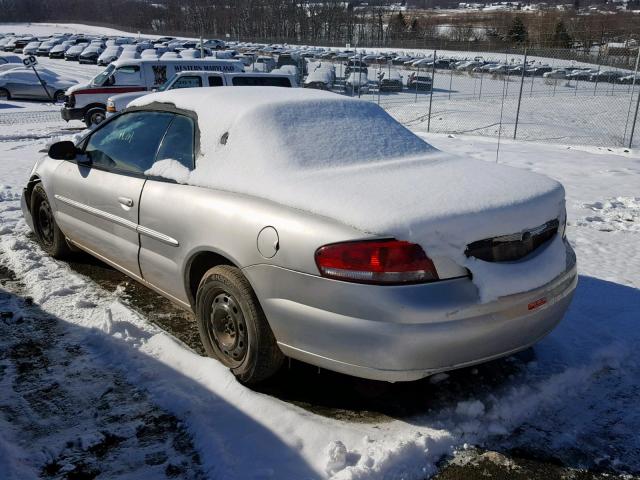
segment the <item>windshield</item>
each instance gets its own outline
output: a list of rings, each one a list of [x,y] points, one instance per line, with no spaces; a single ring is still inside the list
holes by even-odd
[[[163,84],[159,87],[157,89],[158,92],[166,91],[172,83],[175,77],[175,75],[172,77],[171,77]]]
[[[103,86],[107,80],[113,73],[115,69],[115,66],[111,63],[105,70],[92,79],[91,84],[93,86]]]

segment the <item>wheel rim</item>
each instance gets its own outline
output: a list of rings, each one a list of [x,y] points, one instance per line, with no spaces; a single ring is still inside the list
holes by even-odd
[[[57,103],[61,103],[64,99],[64,92],[59,92],[55,95],[54,100]]]
[[[38,229],[40,238],[44,245],[48,247],[52,246],[54,242],[54,221],[51,209],[47,201],[42,201],[39,206],[37,214],[38,222]]]
[[[5,100],[7,100],[9,97],[8,92],[6,90],[0,89],[0,99]]]
[[[105,115],[104,114],[100,112],[96,112],[91,115],[91,123],[95,125],[97,125],[101,123],[105,119]]]
[[[209,319],[207,323],[207,332],[210,340],[222,354],[225,361],[229,366],[234,367],[240,365],[246,356],[248,346],[247,337],[247,329],[245,320],[241,310],[233,296],[226,292],[222,292],[215,296],[212,303]]]

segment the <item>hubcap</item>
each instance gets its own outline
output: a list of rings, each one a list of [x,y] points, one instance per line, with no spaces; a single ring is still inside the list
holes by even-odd
[[[53,245],[54,241],[53,214],[47,201],[42,201],[39,206],[38,211],[38,223],[40,236],[43,243],[47,246]]]
[[[241,310],[236,301],[230,294],[224,292],[219,294],[214,298],[212,303],[209,321],[207,325],[210,340],[216,345],[225,358],[228,364],[233,367],[239,365],[243,360],[247,352],[247,332],[245,320]]]
[[[91,118],[92,124],[97,125],[103,122],[105,118],[104,114],[100,113],[94,113]]]

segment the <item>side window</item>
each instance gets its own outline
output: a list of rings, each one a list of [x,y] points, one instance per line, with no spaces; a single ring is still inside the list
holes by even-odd
[[[223,81],[222,77],[218,76],[210,75],[208,78],[208,83],[210,87],[214,87],[223,86]]]
[[[184,76],[176,79],[176,80],[170,88],[170,89],[193,88],[198,87],[202,87],[202,79],[198,76]]]
[[[157,154],[156,160],[164,160],[166,159],[175,160],[191,170],[194,168],[194,123],[192,119],[183,115],[175,115],[174,119],[167,131],[163,139]]]
[[[249,76],[236,76],[232,78],[232,82],[233,86],[266,86],[287,87],[291,87],[291,83],[289,79],[285,77],[274,76],[255,77]]]
[[[85,153],[91,161],[92,166],[103,168],[116,171],[142,173],[152,166],[161,140],[173,118],[173,114],[162,112],[133,112],[126,113],[103,126],[90,136],[85,148]]]
[[[141,78],[140,73],[140,66],[122,66],[124,67],[117,68],[114,73],[114,84],[121,85],[130,85],[139,83]]]

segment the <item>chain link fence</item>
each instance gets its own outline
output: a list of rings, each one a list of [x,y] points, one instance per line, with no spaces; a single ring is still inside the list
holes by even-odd
[[[536,50],[534,56],[525,50],[500,53],[437,51],[406,52],[404,59],[382,52],[368,55],[364,52],[350,59],[340,57],[307,59],[309,75],[303,83],[310,87],[312,71],[325,69],[333,71],[335,78],[327,88],[340,93],[376,102],[402,123],[415,130],[429,132],[478,135],[557,143],[625,147],[640,146],[640,127],[637,123],[640,92],[639,53],[626,51],[623,55],[615,55],[600,49],[577,59],[570,51],[554,49]]]

